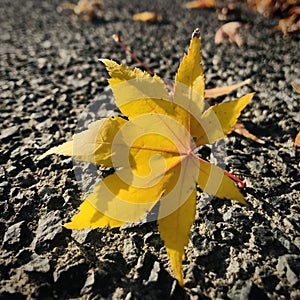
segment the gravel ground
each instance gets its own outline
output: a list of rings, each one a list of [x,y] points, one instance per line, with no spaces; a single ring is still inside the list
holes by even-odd
[[[182,0],[133,1],[117,0],[107,1],[101,20],[97,22],[86,22],[65,11],[57,12],[60,1],[18,0],[13,1],[1,0],[0,71],[1,98],[0,213],[0,299],[255,299],[300,299],[300,206],[299,151],[293,147],[293,141],[299,129],[299,96],[292,90],[291,83],[300,78],[299,53],[299,32],[287,38],[271,30],[279,19],[265,19],[242,8],[241,21],[245,24],[241,30],[245,43],[242,49],[233,44],[214,45],[214,33],[221,24],[213,10],[189,11],[182,8]],[[191,34],[196,27],[201,28],[204,65],[208,87],[222,86],[249,78],[253,81],[228,97],[220,97],[217,101],[236,97],[255,90],[255,96],[240,118],[249,130],[266,142],[262,145],[232,133],[226,140],[226,164],[229,170],[245,179],[247,207],[217,199],[205,206],[201,204],[205,197],[199,195],[199,207],[184,261],[185,287],[181,288],[173,278],[165,251],[154,223],[146,223],[132,228],[110,230],[106,229],[71,231],[61,226],[75,214],[83,197],[86,180],[78,181],[73,173],[77,167],[70,158],[52,156],[41,161],[36,158],[51,147],[70,139],[83,113],[90,103],[101,116],[112,114],[114,109],[113,99],[102,93],[107,86],[105,69],[97,60],[102,57],[110,58],[131,66],[137,65],[110,37],[118,32],[131,49],[162,77],[173,78]],[[159,23],[141,23],[131,21],[132,14],[144,10],[154,10],[162,14],[163,20]],[[94,119],[95,115],[84,114],[86,120]]]

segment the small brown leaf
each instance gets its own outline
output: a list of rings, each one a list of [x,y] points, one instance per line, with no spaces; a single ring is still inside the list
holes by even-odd
[[[233,131],[240,135],[241,135],[254,141],[261,144],[265,144],[265,141],[264,141],[252,134],[246,129],[242,123],[238,122],[233,126]]]
[[[299,146],[300,144],[300,132],[299,132],[296,137],[295,139],[294,146],[295,147]]]
[[[75,14],[80,17],[86,21],[89,21],[94,20],[98,18],[98,13],[100,10],[104,10],[103,0],[79,0],[76,6],[74,3],[67,2],[63,3],[59,8],[59,10],[72,10],[74,14]]]
[[[292,85],[293,89],[299,94],[300,94],[300,85],[295,82],[293,82]]]
[[[292,14],[292,15],[286,18],[282,19],[280,19],[278,25],[274,27],[274,30],[283,32],[284,36],[286,36],[290,33],[300,30],[300,22],[299,15],[295,14]]]
[[[295,14],[300,15],[300,6],[294,6],[296,7],[292,7],[289,11],[290,16],[291,15]]]
[[[253,9],[266,17],[270,17],[276,13],[280,13],[278,14],[285,12],[289,9],[289,14],[292,14],[294,10],[297,11],[297,7],[299,7],[299,0],[247,0],[247,4]]]
[[[132,18],[135,21],[152,22],[157,22],[161,20],[161,15],[158,14],[158,13],[146,11],[145,12],[134,14]]]
[[[241,82],[233,85],[216,88],[210,89],[206,89],[205,92],[205,98],[215,98],[221,96],[226,95],[230,93],[234,90],[242,86],[249,84],[251,81],[252,80],[248,79]]]
[[[186,3],[185,7],[189,9],[206,8],[212,8],[216,7],[216,3],[215,0],[194,0],[196,1],[191,1]]]
[[[242,24],[239,22],[229,22],[220,27],[217,31],[215,35],[215,43],[218,44],[223,43],[225,39],[226,38],[227,38],[232,42],[236,44],[240,49],[243,44],[243,41],[241,37],[238,33],[238,29]]]
[[[258,12],[259,13],[265,16],[269,16],[273,14],[277,9],[277,7],[278,6],[274,5],[274,0],[247,0],[248,5]]]

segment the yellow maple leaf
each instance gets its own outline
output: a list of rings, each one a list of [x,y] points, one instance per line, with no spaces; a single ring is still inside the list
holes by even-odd
[[[230,133],[242,110],[254,95],[248,94],[237,100],[223,103],[210,107],[205,112],[204,105],[205,86],[200,49],[200,33],[197,28],[193,34],[188,53],[184,56],[176,76],[173,97],[169,93],[164,83],[157,75],[151,76],[137,68],[133,70],[108,59],[102,59],[111,77],[109,83],[113,92],[117,106],[126,118],[116,117],[106,118],[91,124],[88,130],[74,135],[73,140],[46,152],[42,157],[53,153],[75,157],[78,160],[90,162],[107,167],[115,167],[115,173],[106,177],[96,185],[95,190],[82,204],[79,212],[66,227],[72,229],[94,228],[103,226],[118,227],[128,222],[133,223],[137,221],[153,208],[159,200],[158,228],[167,250],[173,271],[180,284],[184,285],[182,266],[185,247],[188,243],[190,229],[195,217],[197,186],[206,192],[215,196],[245,203],[244,197],[233,181],[226,175],[222,169],[198,157],[195,151],[199,146],[217,141]]]

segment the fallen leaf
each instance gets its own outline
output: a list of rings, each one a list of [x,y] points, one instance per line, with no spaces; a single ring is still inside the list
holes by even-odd
[[[290,9],[291,11],[299,5],[299,0],[251,0],[247,0],[247,3],[249,7],[250,7],[259,13],[267,17],[271,17],[270,16],[275,14],[276,13],[285,12]]]
[[[91,21],[97,19],[98,17],[97,13],[101,10],[104,10],[103,0],[79,0],[77,4],[75,4],[68,2],[63,3],[61,7],[59,8],[62,10],[72,10],[76,15],[80,17],[86,21]]]
[[[189,9],[206,8],[212,8],[216,7],[216,3],[215,0],[194,0],[196,1],[191,1],[186,3],[185,7]]]
[[[286,36],[290,33],[295,32],[300,30],[300,20],[299,15],[294,14],[284,19],[280,19],[278,25],[274,27],[275,32],[276,31],[280,31]]]
[[[135,21],[152,22],[157,22],[162,20],[161,15],[158,14],[158,13],[146,11],[145,12],[134,14],[132,18]]]
[[[184,286],[182,264],[185,247],[188,243],[190,230],[195,217],[197,186],[205,192],[220,198],[235,200],[245,204],[243,194],[227,174],[229,173],[197,156],[197,148],[202,145],[215,142],[230,133],[242,110],[252,98],[254,93],[248,94],[236,100],[215,105],[204,111],[204,78],[200,50],[200,30],[196,29],[193,34],[188,52],[183,58],[175,78],[173,98],[169,95],[168,90],[162,79],[156,75],[151,76],[137,68],[133,70],[108,59],[100,60],[105,64],[110,76],[109,83],[113,92],[117,106],[126,118],[117,116],[101,120],[91,124],[87,130],[73,136],[73,140],[47,151],[41,158],[54,153],[75,157],[79,160],[90,162],[107,167],[114,167],[115,173],[107,176],[95,186],[95,191],[87,197],[81,205],[80,210],[65,227],[72,229],[94,228],[103,226],[118,227],[127,223],[135,223],[154,207],[159,201],[158,228],[165,245],[175,275],[180,284]]]
[[[252,81],[249,79],[247,79],[242,82],[233,85],[221,87],[209,89],[205,89],[205,98],[215,98],[221,96],[226,95],[230,93],[236,89],[245,85],[249,84]]]
[[[300,144],[300,132],[299,132],[296,137],[295,139],[294,146],[295,147],[299,146]]]
[[[250,133],[241,122],[237,122],[233,127],[233,131],[239,134],[256,142],[262,144],[266,144],[264,143],[266,142],[261,139]]]
[[[247,0],[248,5],[259,13],[265,16],[269,16],[274,13],[277,9],[274,4],[274,0]]]
[[[292,7],[289,11],[289,15],[294,15],[292,14],[300,15],[300,6],[294,6],[296,7]]]
[[[217,31],[215,35],[215,43],[218,44],[223,43],[225,39],[226,38],[227,38],[232,42],[238,45],[238,47],[242,47],[243,43],[243,41],[241,37],[238,32],[238,28],[242,25],[240,22],[229,22],[220,27]]]
[[[230,93],[234,90],[240,87],[250,83],[251,81],[252,80],[248,79],[240,83],[228,86],[216,88],[209,89],[205,89],[205,98],[215,98],[221,96],[226,95]],[[132,53],[126,46],[121,39],[120,36],[115,34],[113,37],[121,46],[124,50],[130,54],[140,65],[144,67],[144,68],[148,73],[152,75],[156,73],[152,70],[145,64]],[[255,136],[251,135],[245,128],[245,130],[240,132],[242,133],[240,134],[238,130],[235,132],[241,135],[249,137],[250,134],[251,136],[250,138]],[[169,87],[172,92],[173,90],[173,86],[169,82],[165,82],[165,84]],[[209,100],[206,99],[206,107],[205,105],[206,109],[210,104]],[[260,140],[258,141],[260,141],[264,141]]]
[[[278,25],[274,27],[274,30],[283,32],[284,36],[288,36],[289,33],[295,32],[300,30],[300,20],[299,16],[300,14],[300,10],[299,1],[297,0],[273,1],[275,0],[247,0],[248,5],[259,13],[267,17],[269,17],[273,15],[278,14],[284,17],[288,12],[289,16],[288,17],[282,18],[279,21]]]
[[[300,85],[295,82],[293,82],[292,85],[293,89],[299,94],[300,94]]]

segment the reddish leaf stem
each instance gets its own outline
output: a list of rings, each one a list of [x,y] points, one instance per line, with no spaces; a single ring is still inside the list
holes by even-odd
[[[142,66],[145,68],[145,69],[149,74],[154,75],[155,73],[154,71],[145,64],[129,49],[124,43],[121,39],[121,38],[118,34],[114,34],[113,37],[114,40],[119,43],[119,44],[132,58]]]
[[[235,176],[229,172],[225,170],[224,169],[224,174],[230,177],[231,178],[235,181],[236,181],[239,188],[242,189],[245,187],[245,182],[244,182],[240,179]]]
[[[229,172],[225,170],[223,170],[224,174],[231,178],[232,179],[236,182],[237,182],[237,186],[241,189],[245,187],[245,183],[240,179],[235,176]],[[190,155],[194,156],[197,160],[204,162],[209,162],[205,160],[196,155],[194,152],[190,152]]]
[[[151,75],[155,75],[155,72],[147,65],[140,60],[125,44],[122,40],[120,36],[118,34],[114,34],[112,37],[125,51],[126,52],[139,64]],[[171,92],[170,96],[171,96],[172,99],[173,88],[173,84],[172,86],[167,80],[163,79],[162,79],[166,85],[167,85]]]

